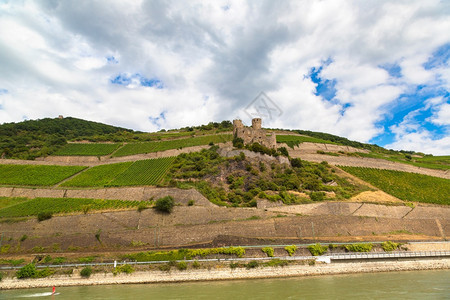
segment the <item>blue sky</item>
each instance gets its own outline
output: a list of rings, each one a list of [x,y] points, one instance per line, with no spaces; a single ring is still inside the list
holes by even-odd
[[[358,1],[336,0],[314,1],[242,1],[236,0],[194,1],[16,1],[0,0],[0,123],[66,115],[144,131],[177,128],[239,118],[249,125],[250,121],[246,108],[263,91],[278,113],[263,119],[263,126],[327,132],[363,142],[375,143],[388,148],[410,150],[436,154],[450,154],[450,67],[450,1],[429,0],[425,1]]]

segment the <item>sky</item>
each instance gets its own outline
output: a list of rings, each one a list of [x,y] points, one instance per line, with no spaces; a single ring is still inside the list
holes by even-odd
[[[263,127],[310,130],[329,133],[398,150],[410,150],[437,155],[450,155],[450,1],[443,0],[401,1],[309,1],[274,1],[270,0],[246,1],[225,0],[211,1],[92,1],[76,0],[8,1],[0,0],[0,123],[62,116],[70,116],[143,131],[178,128],[240,118],[246,124],[251,124],[251,117],[263,117]]]

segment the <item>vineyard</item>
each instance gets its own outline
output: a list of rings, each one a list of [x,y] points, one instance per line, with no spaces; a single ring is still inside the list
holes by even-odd
[[[99,187],[107,185],[118,176],[130,167],[134,162],[124,162],[126,163],[121,163],[102,165],[93,167],[89,169],[68,181],[64,182],[61,186],[68,187]]]
[[[134,162],[131,166],[109,183],[110,186],[122,186],[145,185],[155,185],[160,182],[176,157],[166,157],[168,158],[153,159],[138,161]]]
[[[179,149],[187,147],[198,146],[203,145],[207,145],[211,143],[223,143],[229,141],[231,141],[232,137],[230,134],[223,134],[221,135],[213,135],[209,136],[193,137],[182,139],[164,141],[154,142],[130,143],[123,146],[116,152],[112,155],[115,157],[125,156],[137,154],[144,154],[148,153],[168,150],[173,149]]]
[[[0,198],[0,217],[18,217],[35,216],[42,212],[47,212],[52,214],[63,213],[84,212],[96,210],[124,209],[138,207],[141,202],[137,201],[108,200],[90,199],[64,198],[37,198],[33,199],[19,198]],[[5,207],[3,203],[17,203]]]
[[[53,155],[64,156],[100,156],[107,155],[111,153],[121,146],[121,144],[103,143],[93,143],[89,144],[85,143],[71,143],[66,145],[62,148],[55,152]]]
[[[372,184],[382,190],[398,198],[406,201],[410,201],[430,203],[450,205],[450,180],[441,178],[418,174],[389,170],[385,170],[369,168],[355,167],[348,167],[340,166],[341,169],[358,177]]]
[[[305,136],[285,135],[277,135],[276,138],[277,143],[286,143],[289,147],[293,148],[304,142],[318,143],[329,144],[337,144],[330,141],[328,141],[317,138]]]
[[[49,186],[54,185],[86,168],[82,166],[64,166],[42,165],[0,165],[0,184],[5,185],[17,185],[40,186]]]

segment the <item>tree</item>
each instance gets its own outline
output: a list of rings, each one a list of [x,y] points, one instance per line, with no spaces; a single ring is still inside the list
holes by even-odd
[[[174,198],[171,196],[167,196],[157,200],[155,204],[155,207],[158,211],[166,213],[171,213],[172,210],[175,203],[174,202]]]

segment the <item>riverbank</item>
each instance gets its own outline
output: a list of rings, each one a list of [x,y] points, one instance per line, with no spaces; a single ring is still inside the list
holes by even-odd
[[[238,279],[277,278],[288,277],[326,275],[361,273],[426,270],[450,269],[450,258],[442,258],[440,259],[406,260],[402,261],[373,261],[325,264],[305,265],[290,265],[283,267],[261,267],[252,269],[240,268],[232,269],[225,265],[218,265],[214,268],[208,269],[191,269],[183,271],[173,270],[168,272],[152,270],[144,272],[141,271],[130,274],[120,274],[115,276],[111,273],[102,273],[94,274],[89,278],[82,278],[77,271],[72,276],[54,276],[49,278],[20,280],[11,278],[4,278],[0,283],[0,290],[60,286],[103,285],[119,284],[156,283],[184,282],[195,281],[231,280]]]

